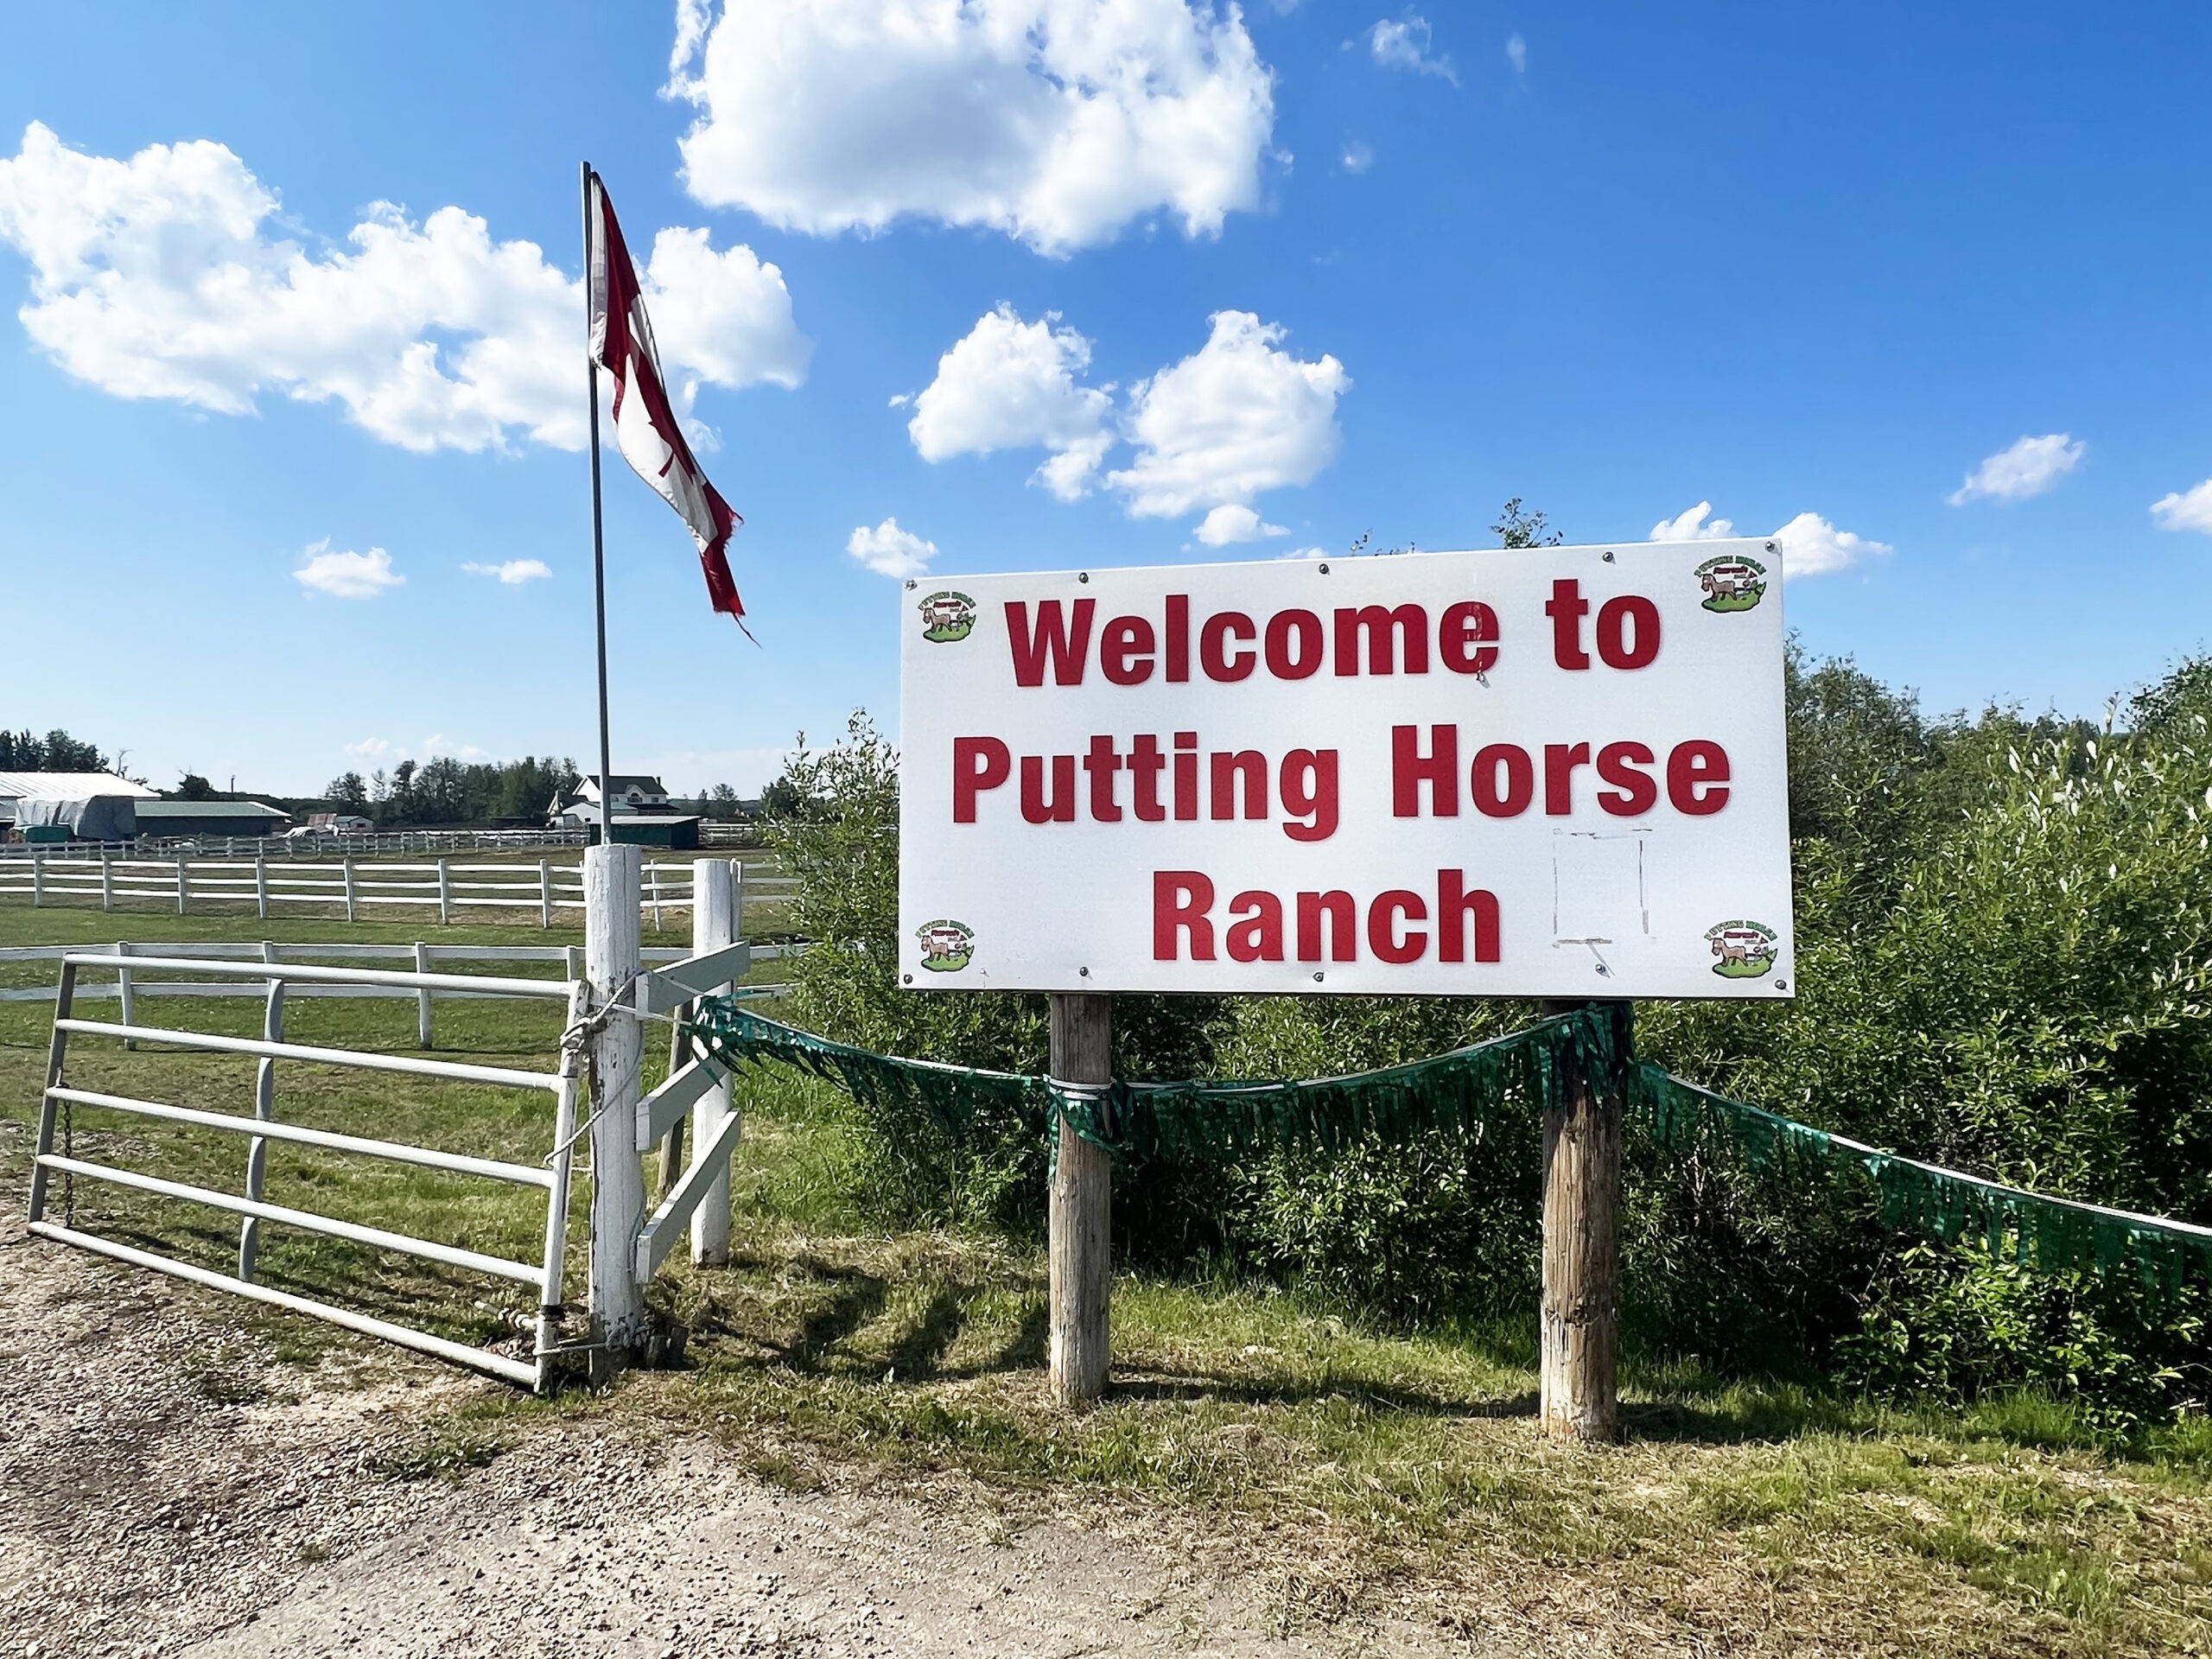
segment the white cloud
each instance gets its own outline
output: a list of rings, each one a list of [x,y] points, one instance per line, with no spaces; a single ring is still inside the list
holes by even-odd
[[[1371,167],[1374,158],[1374,152],[1370,145],[1357,141],[1346,143],[1342,155],[1342,165],[1346,172],[1355,175],[1363,174]]]
[[[1279,560],[1294,561],[1317,561],[1330,557],[1327,549],[1319,546],[1308,546],[1287,551],[1276,556]]]
[[[1196,538],[1204,544],[1216,546],[1288,535],[1286,526],[1264,523],[1257,512],[1247,505],[1230,504],[1213,508],[1195,531]]]
[[[2171,531],[2192,531],[2212,535],[2212,480],[2209,480],[2183,493],[2171,493],[2152,505],[2152,511],[2160,528]]]
[[[1853,532],[1840,531],[1817,513],[1802,512],[1775,531],[1773,538],[1780,546],[1785,580],[1826,574],[1848,567],[1868,556],[1886,556],[1895,551],[1891,545],[1866,539]]]
[[[389,741],[380,737],[370,737],[360,741],[343,746],[343,753],[356,762],[372,764],[380,760],[393,752],[393,747]]]
[[[372,547],[366,553],[333,550],[327,537],[305,549],[306,561],[292,575],[303,588],[335,598],[349,600],[372,599],[391,588],[404,584],[405,578],[393,571],[390,553],[379,547]]]
[[[1108,423],[1112,403],[1106,391],[1078,385],[1077,378],[1090,362],[1091,343],[1072,328],[1054,328],[1058,313],[1025,323],[1009,305],[1001,304],[943,356],[932,383],[915,398],[908,430],[918,453],[931,463],[964,454],[986,454],[1002,448],[1044,447],[1053,453],[1033,477],[1065,501],[1086,494],[1093,474],[1113,439]]]
[[[1826,574],[1851,566],[1867,557],[1891,554],[1894,547],[1839,529],[1816,513],[1802,512],[1768,537],[1779,546],[1785,579]],[[1671,519],[1664,519],[1654,526],[1649,538],[1655,542],[1684,542],[1728,538],[1738,535],[1732,520],[1710,518],[1711,503],[1701,501]]]
[[[2026,499],[2046,492],[2080,462],[2086,452],[2086,443],[2072,440],[2069,434],[2057,433],[2037,436],[2024,436],[2005,450],[1986,458],[1948,499],[1950,505],[1959,505],[1976,499],[2013,500]]]
[[[1228,212],[1255,207],[1272,122],[1272,74],[1258,58],[1237,7],[1197,0],[758,0],[715,9],[709,0],[680,0],[668,94],[693,103],[700,115],[680,144],[683,177],[694,198],[710,206],[744,208],[776,226],[817,234],[879,230],[906,216],[1000,230],[1052,255],[1108,241],[1134,220],[1165,210],[1192,236],[1217,234]]]
[[[1029,323],[1001,304],[941,358],[936,379],[915,399],[908,429],[917,451],[930,461],[1005,448],[1041,447],[1052,452],[1032,478],[1066,501],[1087,493],[1112,445],[1124,438],[1137,449],[1128,467],[1105,476],[1135,518],[1208,514],[1195,534],[1210,546],[1288,532],[1262,521],[1252,503],[1266,489],[1306,483],[1334,458],[1339,440],[1334,405],[1351,381],[1332,355],[1305,363],[1278,346],[1284,331],[1243,311],[1217,313],[1205,346],[1133,387],[1117,424],[1111,386],[1085,387],[1078,378],[1090,361],[1091,344],[1073,328],[1055,328],[1057,313]]]
[[[1510,35],[1503,49],[1516,75],[1525,73],[1527,66],[1527,47],[1524,38],[1517,33]]]
[[[503,585],[519,586],[533,580],[550,578],[552,572],[548,565],[537,559],[515,559],[495,563],[464,563],[461,568],[467,573],[494,577]]]
[[[1431,27],[1425,18],[1410,13],[1399,21],[1377,21],[1368,32],[1370,51],[1376,64],[1441,77],[1457,86],[1457,75],[1449,56],[1433,54]]]
[[[1212,315],[1211,336],[1201,350],[1138,385],[1132,391],[1126,433],[1138,451],[1129,467],[1107,474],[1107,483],[1123,493],[1133,517],[1167,517],[1226,505],[1248,505],[1265,489],[1306,483],[1333,460],[1340,441],[1335,404],[1351,381],[1333,355],[1306,363],[1276,347],[1284,330],[1248,312],[1224,310]]]
[[[1723,518],[1707,520],[1712,508],[1709,501],[1701,501],[1671,520],[1663,520],[1653,527],[1649,538],[1655,542],[1675,542],[1730,537],[1735,534],[1732,521]]]
[[[887,518],[875,528],[855,527],[847,543],[847,553],[870,569],[897,580],[923,575],[938,550],[935,543],[899,528],[894,518]]]
[[[172,399],[224,414],[247,414],[264,391],[306,402],[334,402],[375,437],[413,450],[507,448],[518,439],[577,450],[586,442],[585,413],[576,391],[582,289],[528,241],[493,241],[486,220],[447,206],[417,224],[391,203],[374,204],[340,246],[312,251],[270,233],[279,201],[227,147],[208,141],[146,147],[125,162],[67,149],[43,124],[31,124],[16,157],[0,160],[0,236],[31,262],[31,299],[19,313],[29,336],[67,373],[119,397]],[[780,272],[739,246],[716,255],[702,231],[661,231],[645,274],[664,359],[685,404],[696,385],[798,384],[808,359]]]
[[[423,739],[421,747],[424,753],[434,758],[442,756],[466,761],[483,760],[489,758],[488,751],[474,745],[452,743],[442,734],[435,734]]]

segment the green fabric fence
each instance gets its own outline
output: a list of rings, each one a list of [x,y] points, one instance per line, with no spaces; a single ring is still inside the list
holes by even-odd
[[[1549,1104],[1571,1069],[1605,1076],[1627,1046],[1624,1005],[1594,1005],[1546,1020],[1512,1034],[1416,1062],[1346,1076],[1294,1081],[1115,1083],[1103,1088],[876,1053],[769,1020],[746,1008],[740,998],[706,998],[687,1028],[724,1065],[778,1061],[829,1081],[874,1109],[918,1110],[955,1134],[966,1129],[986,1104],[1028,1122],[1041,1137],[1059,1120],[1123,1160],[1241,1158],[1286,1145],[1344,1146],[1372,1135],[1401,1139],[1425,1130],[1477,1131],[1490,1115],[1516,1103]],[[1707,1136],[1732,1148],[1750,1167],[1824,1177],[1855,1173],[1872,1183],[1887,1224],[1952,1243],[1968,1236],[2044,1270],[2132,1268],[2150,1283],[2171,1287],[2190,1272],[2212,1281],[2212,1229],[2039,1194],[1881,1150],[1719,1096],[1632,1057],[1626,1065],[1627,1105],[1663,1146],[1682,1147]]]

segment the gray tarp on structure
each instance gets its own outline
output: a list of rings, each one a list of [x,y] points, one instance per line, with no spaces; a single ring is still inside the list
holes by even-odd
[[[42,826],[65,827],[77,838],[96,841],[128,841],[136,838],[137,829],[135,804],[132,798],[105,795],[77,799],[22,799],[16,802],[16,822],[19,829]]]

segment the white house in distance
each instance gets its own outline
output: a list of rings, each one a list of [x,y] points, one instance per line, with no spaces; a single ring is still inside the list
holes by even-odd
[[[669,814],[675,810],[663,783],[658,777],[640,774],[613,774],[611,805],[613,817]],[[555,799],[549,813],[554,828],[584,828],[598,823],[601,791],[598,775],[587,775],[572,798]]]

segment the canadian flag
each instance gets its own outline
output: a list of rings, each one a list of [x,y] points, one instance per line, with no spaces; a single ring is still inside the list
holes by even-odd
[[[588,177],[588,223],[591,232],[588,266],[590,357],[613,379],[613,411],[619,446],[626,461],[683,518],[696,543],[713,608],[741,620],[745,613],[724,551],[733,529],[742,522],[700,469],[671,406],[659,364],[638,276],[601,181],[594,172]]]

